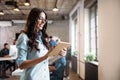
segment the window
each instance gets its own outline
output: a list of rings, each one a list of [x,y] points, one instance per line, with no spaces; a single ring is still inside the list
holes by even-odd
[[[77,15],[78,11],[76,10],[71,16],[71,42],[72,48],[71,46],[72,55],[77,56],[78,56],[79,44],[78,46],[79,40],[79,33],[78,29],[79,31],[78,22],[78,16],[77,18],[78,14]]]
[[[77,42],[76,44],[77,40],[77,19],[75,19],[74,22],[74,32],[73,30],[74,38],[74,50],[77,49]]]
[[[97,45],[98,39],[98,34],[97,33],[98,29],[98,25],[97,21],[98,23],[97,9],[97,4],[96,3],[92,5],[89,9],[89,24],[90,22],[89,31],[90,29],[89,34],[89,36],[90,40],[89,38],[90,42],[89,40],[90,44],[90,52],[96,55],[96,60],[98,60],[98,43]]]
[[[73,53],[72,54],[77,56],[76,52],[78,48],[78,43],[77,45],[78,41],[78,38],[77,40],[78,36],[78,27],[77,18],[76,18],[72,20],[74,21],[73,22],[72,35],[73,35],[72,40],[73,41],[72,44],[72,49]]]

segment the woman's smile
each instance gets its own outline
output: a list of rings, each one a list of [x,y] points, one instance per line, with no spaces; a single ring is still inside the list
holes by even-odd
[[[41,12],[39,16],[41,17],[39,17],[37,27],[41,30],[42,30],[46,22],[45,15],[46,14],[42,12],[42,14]]]

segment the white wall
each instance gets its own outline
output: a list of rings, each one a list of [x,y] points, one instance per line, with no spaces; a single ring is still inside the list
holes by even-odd
[[[47,32],[49,36],[50,35],[51,35],[59,37],[62,41],[66,41],[69,42],[69,24],[68,20],[56,20],[58,21],[53,21],[53,24],[48,24]]]
[[[15,39],[15,33],[18,33],[23,29],[25,28],[22,26],[4,26],[6,27],[1,26],[0,29],[0,49],[2,49],[4,44],[4,43],[8,42],[6,43],[13,44],[13,40]]]
[[[99,80],[120,80],[120,0],[98,0],[98,18],[99,16],[98,20],[99,30],[98,28],[99,34]]]

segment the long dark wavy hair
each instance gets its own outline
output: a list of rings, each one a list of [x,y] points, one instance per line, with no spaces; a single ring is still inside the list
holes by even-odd
[[[38,45],[39,43],[37,41],[40,30],[37,26],[37,23],[39,18],[39,14],[42,12],[44,12],[46,17],[46,20],[47,20],[47,15],[44,11],[43,9],[37,8],[33,8],[30,12],[28,16],[26,25],[25,29],[25,33],[26,33],[29,39],[28,43],[28,47],[29,45],[31,52],[33,49],[37,49],[35,50],[40,51],[39,47],[38,49]],[[46,32],[47,26],[47,22],[45,24],[45,26],[44,24],[42,31],[41,29],[42,35],[42,40],[44,45],[48,48],[47,42],[46,42],[45,38],[49,37],[48,36]]]

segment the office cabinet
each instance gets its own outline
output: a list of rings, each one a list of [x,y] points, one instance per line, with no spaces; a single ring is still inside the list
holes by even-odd
[[[76,56],[72,56],[72,69],[76,74],[77,72],[77,57]]]
[[[85,80],[98,80],[98,65],[92,64],[94,63],[86,62],[85,63]]]

